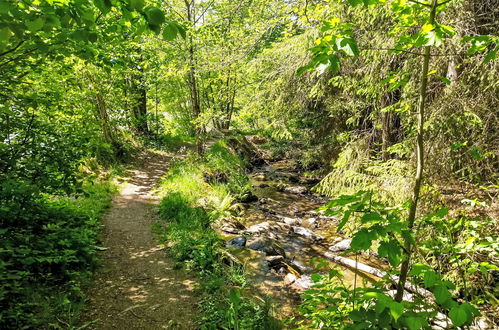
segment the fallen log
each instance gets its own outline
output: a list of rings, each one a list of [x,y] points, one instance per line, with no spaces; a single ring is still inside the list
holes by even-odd
[[[390,275],[386,272],[351,259],[339,256],[326,252],[324,256],[335,263],[373,275],[380,278],[389,278],[394,283],[398,283],[399,277],[395,275]],[[409,282],[405,282],[405,290],[421,296],[422,297],[434,303],[435,303],[435,299],[433,293],[423,288],[417,286]],[[436,318],[432,320],[435,329],[449,329],[452,325],[451,320],[445,315],[441,313],[437,313]],[[404,295],[404,299],[409,300],[413,298],[409,295]]]
[[[399,277],[395,275],[390,275],[386,272],[351,259],[335,255],[331,253],[327,252],[323,254],[325,257],[334,262],[350,268],[358,270],[375,276],[381,278],[387,277],[394,283],[398,282]],[[434,296],[431,292],[423,288],[417,286],[411,283],[407,282],[405,285],[405,289],[410,292],[417,294],[427,299],[434,300]]]

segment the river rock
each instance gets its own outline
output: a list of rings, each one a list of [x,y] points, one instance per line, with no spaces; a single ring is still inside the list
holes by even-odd
[[[319,226],[319,222],[318,222],[317,218],[310,218],[306,220],[306,222],[309,226],[317,228]]]
[[[296,234],[315,241],[320,241],[324,240],[324,237],[315,233],[311,230],[303,227],[297,226],[293,226],[292,228],[294,233]]]
[[[245,203],[249,203],[258,201],[258,197],[252,193],[250,192],[248,193],[247,193],[239,199],[240,202]]]
[[[253,175],[253,179],[259,181],[265,181],[267,178],[266,173],[262,172],[258,172],[260,173],[256,173]]]
[[[273,221],[266,221],[249,227],[246,231],[247,232],[253,234],[259,234],[268,232],[281,231],[287,233],[291,232],[292,230],[291,226],[284,223]]]
[[[272,200],[268,198],[260,198],[258,201],[258,203],[262,205],[263,204],[267,204],[272,202]]]
[[[297,218],[293,218],[280,215],[276,215],[276,217],[280,219],[285,223],[292,226],[295,225],[299,225],[301,224],[301,220]]]
[[[281,256],[285,257],[285,252],[283,248],[275,241],[271,239],[259,238],[256,239],[249,242],[248,242],[246,247],[250,249],[258,251],[263,252],[268,256]]]
[[[290,285],[294,283],[297,279],[297,278],[294,274],[290,273],[286,274],[286,275],[284,279],[284,283],[287,285]]]
[[[275,256],[268,256],[265,258],[269,265],[269,266],[273,268],[274,267],[281,265],[284,261],[284,257],[281,255],[277,255]]]
[[[304,194],[308,192],[308,188],[304,186],[286,186],[283,191],[286,192],[294,194]]]
[[[240,247],[245,247],[246,245],[247,239],[244,237],[235,237],[227,242],[227,246]]]
[[[314,283],[311,279],[310,275],[302,275],[301,277],[296,279],[294,282],[294,284],[304,289],[309,289],[312,285],[313,287]]]
[[[349,239],[344,239],[330,247],[329,246],[329,250],[333,252],[337,252],[344,251],[350,249],[351,241],[353,240]]]
[[[265,188],[269,187],[269,185],[265,183],[262,183],[257,187],[261,188]]]
[[[268,263],[266,262],[264,253],[246,248],[227,247],[224,252],[227,257],[234,262],[242,266],[249,279],[258,278],[265,276],[269,271]]]
[[[216,222],[219,229],[225,232],[233,234],[239,234],[242,230],[246,229],[244,225],[243,225],[238,221],[232,218],[222,218]]]

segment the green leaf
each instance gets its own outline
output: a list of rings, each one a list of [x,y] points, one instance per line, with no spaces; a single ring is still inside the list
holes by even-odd
[[[165,20],[165,16],[163,12],[158,8],[153,6],[150,6],[145,9],[145,12],[147,20],[151,25],[156,26],[160,26]]]
[[[318,274],[315,273],[311,275],[311,278],[314,283],[317,283],[322,281],[322,276]]]
[[[342,218],[342,219],[338,225],[337,230],[337,231],[341,231],[341,230],[345,225],[348,221],[352,213],[353,212],[349,210],[345,212]]]
[[[329,66],[332,72],[335,73],[339,71],[340,67],[339,57],[333,54],[329,58]]]
[[[133,10],[140,11],[145,5],[145,0],[129,0],[130,8]]]
[[[446,286],[442,285],[437,285],[433,291],[437,303],[440,304],[440,305],[445,303],[446,301],[451,299],[453,297],[452,296]]]
[[[409,276],[416,276],[421,274],[422,272],[430,269],[430,267],[426,265],[422,264],[413,264],[410,273],[409,271]]]
[[[376,303],[375,308],[375,310],[377,314],[381,314],[387,307],[387,306],[386,302],[382,300],[378,300]]]
[[[430,288],[434,286],[437,282],[439,280],[439,276],[433,271],[426,271],[424,274],[424,279],[423,277],[425,287]]]
[[[181,38],[186,39],[186,28],[182,25],[176,22],[170,22],[170,24],[174,24],[176,26],[178,33],[183,37]]]
[[[403,313],[404,309],[403,304],[394,301],[389,304],[390,313],[395,320],[398,320]]]
[[[0,42],[7,42],[10,38],[13,33],[11,31],[8,27],[2,27],[4,28],[0,28]]]
[[[355,251],[366,250],[370,248],[374,239],[376,239],[376,235],[374,232],[370,232],[365,229],[362,229],[359,231],[353,236],[351,244],[351,248]]]
[[[359,52],[356,41],[352,38],[340,38],[338,39],[339,43],[339,49],[346,53],[349,56],[356,56],[360,53]]]
[[[111,9],[112,5],[110,1],[111,0],[93,0],[94,4],[103,14],[108,14]]]
[[[98,37],[97,33],[93,32],[90,32],[88,35],[88,40],[93,43],[98,41]]]
[[[31,20],[26,21],[25,24],[27,26],[28,30],[32,32],[36,32],[42,29],[43,26],[45,21],[43,18],[39,17],[35,19],[30,21]]]
[[[444,77],[440,76],[439,79],[439,80],[448,85],[452,84],[451,83],[451,80],[446,77]]]
[[[364,224],[367,223],[378,222],[383,220],[383,219],[379,213],[375,212],[368,212],[363,215],[360,220],[362,221],[360,222]]]
[[[426,33],[425,37],[426,41],[424,44],[426,46],[433,46],[437,47],[441,45],[442,41],[442,36],[436,31],[431,31],[427,33]]]
[[[352,6],[356,6],[360,4],[362,4],[365,2],[362,0],[348,0],[349,4]]]
[[[350,312],[349,317],[352,321],[357,322],[363,321],[364,319],[365,314],[360,311],[356,310]]]
[[[468,321],[469,317],[467,312],[465,308],[462,308],[462,306],[456,306],[451,309],[449,313],[449,317],[451,320],[454,326],[459,327],[463,325]]]
[[[426,322],[425,321],[423,318],[414,316],[410,316],[405,319],[405,321],[407,325],[410,330],[418,330],[423,328]]]
[[[164,39],[168,41],[171,41],[175,39],[178,33],[178,31],[177,27],[169,22],[164,26],[163,31],[163,33],[162,34]]]
[[[483,61],[484,64],[486,64],[496,59],[497,51],[498,50],[497,48],[493,50],[489,52],[488,52]]]
[[[148,24],[149,29],[155,33],[155,34],[159,34],[161,31],[161,26],[159,25],[152,24]]]
[[[310,65],[306,65],[301,67],[296,70],[296,74],[297,76],[301,76],[305,71],[309,71],[310,69]]]
[[[461,308],[463,308],[469,315],[468,323],[472,321],[474,317],[481,315],[478,309],[475,308],[475,307],[468,303],[463,303],[462,305],[461,303]]]
[[[400,247],[398,243],[392,240],[393,241],[385,242],[381,242],[379,247],[378,250],[378,254],[383,257],[387,257],[391,266],[396,267],[400,264],[401,260],[401,251]]]

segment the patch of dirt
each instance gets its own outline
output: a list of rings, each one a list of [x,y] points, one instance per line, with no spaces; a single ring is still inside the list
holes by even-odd
[[[87,293],[87,308],[82,317],[82,324],[88,326],[84,329],[193,329],[197,328],[195,321],[197,312],[196,305],[200,298],[194,289],[196,282],[194,277],[181,270],[174,269],[174,261],[169,259],[164,248],[158,244],[150,227],[157,219],[156,208],[160,198],[153,196],[154,186],[167,170],[171,157],[164,154],[145,153],[141,155],[137,164],[127,172],[129,178],[120,193],[114,200],[110,209],[103,218],[103,245],[107,250],[101,252],[102,266],[95,276],[96,280],[94,285]]]

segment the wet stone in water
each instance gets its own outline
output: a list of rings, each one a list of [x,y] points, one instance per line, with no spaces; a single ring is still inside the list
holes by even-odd
[[[268,256],[284,256],[285,258],[285,252],[283,248],[275,241],[270,239],[258,238],[256,240],[250,241],[248,245],[247,244],[247,248],[254,250],[263,252]]]
[[[247,241],[245,237],[237,237],[232,239],[227,242],[227,246],[240,247],[245,247]]]

